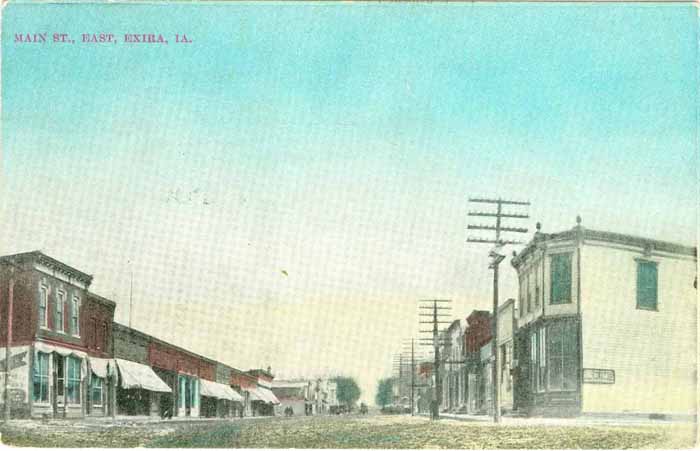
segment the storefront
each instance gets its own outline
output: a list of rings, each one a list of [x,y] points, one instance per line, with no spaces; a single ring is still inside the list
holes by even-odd
[[[119,359],[115,359],[119,373],[119,383],[117,389],[117,411],[119,414],[132,415],[145,415],[158,414],[161,395],[171,393],[172,391],[165,382],[158,377],[151,367],[146,365],[126,360]]]
[[[116,388],[115,384],[117,368],[114,359],[108,359],[88,357],[88,361],[90,369],[90,375],[87,381],[87,392],[86,414],[92,416],[107,416],[115,413],[113,400],[115,400]]]
[[[243,398],[230,387],[221,383],[200,379],[201,389],[201,409],[200,414],[204,417],[229,417],[234,416],[237,412],[237,408],[236,404],[241,405]]]
[[[579,346],[579,322],[577,316],[541,319],[519,330],[516,336],[516,352],[518,365],[516,369],[514,382],[515,408],[527,414],[539,414],[569,416],[580,413]]]
[[[200,379],[194,376],[179,374],[178,377],[178,416],[183,417],[198,417],[200,408]]]
[[[48,344],[37,341],[34,345],[32,379],[32,416],[39,416],[48,415],[54,418],[80,417],[84,415],[83,383],[87,375],[86,352]]]
[[[252,412],[253,416],[275,416],[274,406],[280,404],[280,402],[271,390],[265,387],[259,386],[249,389],[249,391]]]

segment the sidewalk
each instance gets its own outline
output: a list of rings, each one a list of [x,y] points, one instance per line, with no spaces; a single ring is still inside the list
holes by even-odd
[[[690,418],[686,419],[652,419],[642,416],[584,416],[568,418],[542,417],[526,417],[506,415],[502,416],[500,425],[505,426],[574,426],[597,425],[621,426],[626,425],[657,425],[687,423],[695,423],[695,419]],[[450,420],[480,423],[484,425],[496,425],[493,421],[493,417],[488,415],[477,415],[446,413],[441,413],[439,418]],[[430,414],[418,414],[421,416],[428,418]]]

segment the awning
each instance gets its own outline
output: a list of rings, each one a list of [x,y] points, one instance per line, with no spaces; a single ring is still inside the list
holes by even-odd
[[[269,389],[261,387],[260,388],[268,399],[271,404],[275,404],[276,405],[280,404],[279,400],[270,389]]]
[[[277,398],[272,392],[272,391],[266,388],[258,386],[258,387],[249,390],[250,394],[250,399],[254,401],[261,401],[270,404],[280,404],[280,402]]]
[[[239,394],[234,391],[228,386],[220,383],[209,381],[204,379],[200,379],[200,383],[201,387],[200,394],[203,396],[207,396],[216,398],[221,399],[226,399],[234,401],[242,401],[243,399]]]
[[[156,392],[172,392],[171,388],[157,376],[155,372],[148,366],[134,362],[120,359],[115,359],[121,375],[120,386],[126,389],[138,388]]]
[[[105,359],[101,358],[89,357],[90,367],[92,371],[97,377],[104,378],[113,374],[115,370],[115,364],[114,359]]]
[[[52,345],[36,341],[34,345],[35,350],[44,353],[56,353],[62,356],[66,356],[73,355],[82,359],[86,358],[88,356],[85,352],[63,347]]]
[[[55,353],[64,357],[72,355],[81,359],[81,380],[85,378],[87,374],[87,366],[86,359],[87,355],[85,352],[63,347],[54,345],[52,345],[37,341],[34,343],[34,347],[35,351],[49,354],[51,353]]]
[[[261,401],[265,402],[264,396],[260,394],[257,390],[257,388],[251,388],[247,389],[249,396],[250,401]]]

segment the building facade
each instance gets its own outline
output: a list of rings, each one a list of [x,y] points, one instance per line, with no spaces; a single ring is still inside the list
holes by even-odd
[[[313,382],[302,380],[282,381],[275,380],[272,384],[272,391],[280,403],[275,408],[277,415],[283,415],[289,412],[293,415],[314,415],[314,404],[311,399]]]
[[[464,332],[463,337],[464,344],[463,351],[466,372],[465,387],[466,396],[465,409],[466,413],[473,414],[485,413],[487,408],[487,401],[486,397],[487,393],[484,377],[484,363],[482,357],[482,349],[491,339],[491,316],[490,312],[483,310],[474,310],[467,318],[467,326]]]
[[[525,249],[513,258],[512,265],[517,270],[520,284],[515,342],[514,409],[530,414],[564,415],[589,414],[696,415],[697,315],[697,294],[694,283],[697,272],[697,248],[622,234],[592,230],[582,227],[579,219],[577,227],[560,233],[545,234],[538,231]]]
[[[1,403],[10,402],[11,417],[42,417],[63,418],[113,414],[112,374],[106,361],[111,355],[111,328],[116,303],[88,292],[93,277],[38,251],[24,253],[0,257],[0,317],[5,320],[0,329],[0,365],[8,365],[10,378],[0,380],[5,395]]]

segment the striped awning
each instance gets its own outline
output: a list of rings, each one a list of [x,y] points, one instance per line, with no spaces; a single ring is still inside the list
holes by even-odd
[[[129,389],[137,388],[155,392],[172,392],[171,388],[161,379],[158,377],[151,367],[135,362],[119,359],[115,359],[120,373],[120,384],[122,388]]]
[[[223,384],[203,379],[200,380],[201,386],[201,395],[215,398],[241,402],[244,399],[230,387]]]
[[[250,399],[253,401],[259,401],[263,402],[267,404],[272,404],[277,405],[281,403],[271,390],[267,389],[268,388],[258,386],[258,387],[248,390],[250,394]]]

